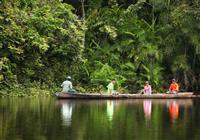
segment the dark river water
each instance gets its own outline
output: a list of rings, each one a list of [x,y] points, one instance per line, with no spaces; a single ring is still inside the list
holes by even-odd
[[[200,140],[200,100],[193,100],[189,99],[183,100],[156,100],[158,99],[150,100],[141,100],[143,99],[131,100],[58,100],[52,97],[45,98],[0,98],[0,140]]]

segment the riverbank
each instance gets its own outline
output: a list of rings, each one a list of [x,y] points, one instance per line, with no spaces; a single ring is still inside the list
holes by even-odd
[[[45,96],[50,96],[57,92],[61,91],[62,89],[62,88],[55,84],[47,85],[36,82],[32,82],[34,83],[29,83],[25,85],[19,84],[13,84],[6,87],[7,86],[0,88],[0,97],[24,97]],[[79,93],[105,93],[107,92],[106,88],[102,86],[87,85],[74,85],[74,89]],[[116,90],[120,93],[126,93],[129,91],[121,87]]]
[[[20,97],[35,96],[47,96],[51,95],[51,90],[36,88],[31,87],[27,88],[23,88],[25,89],[20,88],[12,89],[8,89],[0,90],[0,97]]]
[[[62,88],[56,85],[52,85],[50,86],[46,85],[42,85],[38,83],[31,83],[33,84],[24,85],[16,84],[9,87],[4,87],[0,89],[0,97],[29,97],[46,96],[50,96],[54,94],[54,93],[62,90]],[[86,93],[105,93],[104,89],[93,88],[89,87],[85,87],[78,85],[73,88],[75,88],[77,92]]]
[[[5,87],[1,89],[0,90],[0,97],[26,97],[43,96],[48,96],[53,95],[51,94],[58,90],[59,89],[54,86],[53,86],[50,88],[49,86],[36,84],[22,85],[16,84],[11,87],[5,88]]]

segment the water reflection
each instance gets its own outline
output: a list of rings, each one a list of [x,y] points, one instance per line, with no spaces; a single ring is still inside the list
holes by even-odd
[[[174,100],[175,101],[172,101],[167,104],[169,104],[169,108],[168,106],[169,109],[169,112],[171,120],[177,120],[179,116],[179,103],[178,102]]]
[[[151,117],[152,101],[153,100],[143,100],[143,107],[145,118],[150,119]]]
[[[196,140],[200,138],[200,115],[200,100],[191,100],[189,99],[185,100],[179,99],[181,100],[144,100],[140,99],[136,100],[57,100],[53,98],[31,99],[21,98],[17,98],[11,100],[5,99],[0,100],[0,140],[45,140],[102,140],[106,140],[110,139],[119,140],[127,139],[150,140],[158,140],[162,139],[166,140],[168,139],[173,140],[182,139],[180,140],[192,139]],[[144,116],[149,119],[148,121],[144,121]]]
[[[70,102],[63,102],[62,105],[61,111],[62,115],[63,125],[70,126],[71,124],[71,120],[72,114],[73,104]]]
[[[109,120],[111,121],[113,119],[114,105],[114,101],[112,100],[108,100],[107,103],[107,115]]]
[[[176,100],[168,100],[167,103],[167,107],[169,111],[169,115],[171,120],[174,121],[178,119],[179,117],[179,107],[180,105],[184,106],[187,105],[188,102],[179,102]]]

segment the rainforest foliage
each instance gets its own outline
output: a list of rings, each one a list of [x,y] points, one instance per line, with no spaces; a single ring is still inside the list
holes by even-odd
[[[118,89],[134,92],[141,88],[146,80],[150,81],[152,86],[155,91],[164,91],[168,86],[172,78],[176,78],[183,91],[195,91],[200,89],[200,38],[199,34],[200,28],[200,4],[199,0],[183,0],[179,1],[175,0],[41,0],[0,0],[0,89],[15,89],[21,87],[37,86],[46,88],[59,87],[62,82],[69,75],[73,76],[73,81],[78,90],[84,91],[91,90],[97,91],[104,89],[110,80],[114,78],[118,80]]]

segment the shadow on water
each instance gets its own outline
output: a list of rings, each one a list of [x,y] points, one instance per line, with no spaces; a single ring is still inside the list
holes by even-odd
[[[14,98],[0,99],[0,110],[1,108],[0,117],[0,140],[11,140],[15,139],[24,140],[88,140],[108,140],[112,139],[116,140],[127,139],[153,140],[158,139],[171,140],[180,139],[185,140],[189,138],[192,139],[200,139],[200,117],[199,100],[192,100],[188,99],[184,100],[180,99],[176,100],[159,100],[155,99],[151,100],[144,100],[140,99],[136,100],[58,100],[51,98]]]

